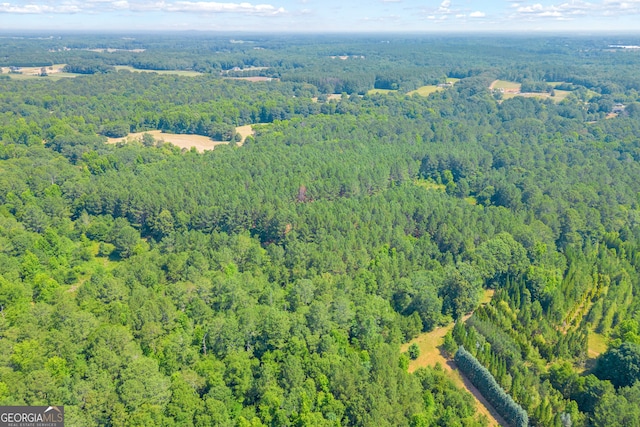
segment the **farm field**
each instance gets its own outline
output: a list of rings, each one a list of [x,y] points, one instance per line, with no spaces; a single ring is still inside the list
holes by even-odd
[[[66,64],[56,64],[46,67],[47,76],[40,76],[43,67],[19,67],[20,73],[9,73],[11,67],[1,67],[2,74],[8,74],[12,79],[19,80],[24,80],[38,78],[45,78],[53,80],[58,80],[62,78],[73,78],[78,76],[80,74],[72,73],[67,73],[62,71]]]

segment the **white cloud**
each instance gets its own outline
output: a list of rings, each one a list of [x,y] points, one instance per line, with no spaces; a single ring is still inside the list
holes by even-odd
[[[284,12],[284,8],[277,8],[271,5],[265,4],[253,5],[249,3],[227,3],[207,2],[203,1],[197,2],[179,1],[172,4],[169,4],[163,9],[171,12],[187,12],[210,13],[243,13],[248,14],[271,15]]]
[[[594,3],[582,0],[571,0],[568,2],[551,5],[543,5],[540,3],[526,6],[519,2],[515,2],[510,6],[517,11],[508,18],[513,19],[553,19],[557,20],[574,19],[577,17],[585,17],[589,16],[596,18],[606,16],[612,17],[617,16],[640,14],[640,0],[628,0],[624,1],[616,0],[605,0]]]
[[[479,11],[474,11],[476,12],[472,12],[469,16],[473,18],[481,18],[486,16],[487,15],[483,12]]]
[[[10,3],[0,3],[0,13],[29,14],[58,13],[77,13],[82,10],[77,6],[72,4],[64,4],[56,6],[42,5],[34,4],[14,5]]]
[[[0,3],[0,13],[29,14],[47,14],[93,12],[103,12],[117,10],[129,10],[138,12],[149,11],[204,13],[233,13],[249,15],[271,16],[286,13],[285,9],[268,4],[253,4],[245,2],[239,3],[227,3],[203,1],[177,1],[169,4],[162,0],[156,2],[147,0],[131,3],[127,0],[71,0],[58,5],[34,4]]]

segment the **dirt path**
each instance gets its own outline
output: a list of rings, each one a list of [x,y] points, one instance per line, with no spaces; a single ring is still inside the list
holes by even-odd
[[[443,344],[444,336],[453,328],[454,324],[450,324],[446,326],[438,328],[430,332],[421,334],[416,338],[401,346],[401,351],[405,352],[411,344],[416,343],[420,349],[420,355],[416,360],[410,361],[408,370],[410,373],[421,367],[434,366],[438,363],[443,367],[450,377],[458,387],[464,388],[472,394],[475,400],[478,412],[484,415],[488,418],[490,426],[509,426],[490,404],[486,400],[477,389],[457,368],[454,362],[444,357],[442,352],[439,347]],[[482,303],[488,303],[493,295],[493,291],[488,289],[485,293]],[[467,315],[461,320],[466,321],[471,315]]]

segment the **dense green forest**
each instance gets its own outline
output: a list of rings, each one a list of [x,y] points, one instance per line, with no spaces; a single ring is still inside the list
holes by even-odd
[[[611,43],[640,44],[635,38],[404,36],[268,36],[179,34],[121,36],[60,34],[50,38],[30,35],[0,38],[0,66],[47,67],[61,63],[76,78],[16,78],[16,71],[0,75],[0,405],[64,405],[68,426],[484,426],[488,421],[476,412],[471,395],[456,387],[441,367],[427,367],[408,374],[409,357],[398,348],[422,332],[456,322],[443,347],[508,423],[520,426],[640,426],[640,119],[640,52],[610,49]],[[172,133],[204,135],[230,142],[202,154],[146,138],[140,143],[106,144],[106,137],[157,129]],[[537,96],[510,96],[489,87],[497,79],[512,81]],[[123,65],[141,69],[200,71],[195,77],[114,69]],[[442,84],[448,79],[461,79],[426,96],[406,94],[420,86]],[[239,145],[235,126],[254,124],[255,134]],[[492,303],[478,307],[483,288],[496,289]],[[270,77],[260,83],[229,78],[249,76]],[[600,352],[590,347],[594,339],[607,344]]]

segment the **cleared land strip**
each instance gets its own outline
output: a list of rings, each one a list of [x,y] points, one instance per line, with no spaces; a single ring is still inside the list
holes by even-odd
[[[178,147],[187,149],[194,148],[199,152],[203,152],[209,150],[213,150],[217,145],[228,144],[230,141],[215,141],[208,137],[199,135],[165,133],[159,130],[154,130],[145,132],[131,133],[125,137],[115,138],[107,138],[107,143],[115,144],[120,142],[141,141],[144,134],[150,134],[157,141],[162,141],[173,144]],[[241,145],[249,135],[253,135],[254,132],[251,124],[249,125],[236,127],[236,132],[241,135],[242,139],[238,144]]]
[[[411,344],[416,343],[420,349],[420,356],[415,360],[410,361],[408,371],[411,373],[421,367],[434,366],[439,363],[458,387],[462,387],[472,394],[475,400],[478,412],[484,415],[488,418],[490,426],[509,426],[506,422],[486,400],[477,389],[458,369],[453,361],[445,358],[439,347],[443,344],[444,336],[453,328],[454,324],[450,324],[446,326],[438,328],[430,332],[424,333],[407,343],[401,345],[401,351],[406,352]],[[485,296],[483,303],[489,302],[493,294],[493,290],[485,291]],[[465,321],[471,316],[469,314],[462,319]]]

